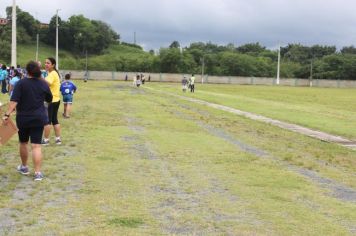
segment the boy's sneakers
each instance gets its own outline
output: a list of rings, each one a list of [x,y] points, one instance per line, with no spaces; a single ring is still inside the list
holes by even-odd
[[[34,181],[41,181],[44,177],[42,173],[40,172],[36,172],[34,176]]]
[[[41,143],[42,145],[47,146],[49,145],[49,140],[43,139]]]
[[[56,138],[55,144],[56,143],[58,145],[62,144],[61,139],[60,138]]]
[[[17,167],[17,171],[23,175],[28,175],[29,174],[29,170],[28,167],[24,166],[22,164]]]

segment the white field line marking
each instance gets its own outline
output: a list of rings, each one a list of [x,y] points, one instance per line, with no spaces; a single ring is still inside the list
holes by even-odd
[[[185,100],[188,101],[193,102],[224,111],[225,111],[245,117],[254,120],[266,123],[288,130],[295,132],[314,138],[331,143],[335,143],[348,148],[356,149],[356,141],[353,141],[340,136],[333,135],[323,132],[314,130],[298,125],[284,122],[266,117],[248,112],[243,111],[233,108],[222,105],[216,104],[193,98],[183,96],[163,91],[147,87],[144,88],[149,89]]]

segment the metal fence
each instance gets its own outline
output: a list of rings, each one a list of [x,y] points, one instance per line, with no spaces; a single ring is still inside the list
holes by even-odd
[[[66,70],[62,70],[61,73],[63,75],[70,72],[72,79],[77,80],[83,79],[94,80],[108,80],[125,81],[126,77],[128,81],[132,81],[137,74],[142,74],[139,72],[122,72],[100,71],[87,71]],[[203,79],[203,83],[216,84],[228,84],[251,85],[276,85],[276,78],[258,77],[250,77],[228,76],[214,76],[204,75]],[[281,78],[279,84],[282,86],[326,87],[339,88],[356,88],[356,81],[352,80],[314,80],[294,78],[292,79],[285,79]],[[180,83],[184,76],[188,78],[192,75],[186,74],[179,74],[157,73],[144,73],[146,81],[150,80],[152,82],[167,82]],[[196,75],[196,83],[202,83],[202,75]]]

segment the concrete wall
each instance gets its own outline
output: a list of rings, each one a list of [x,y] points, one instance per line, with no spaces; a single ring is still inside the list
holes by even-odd
[[[276,85],[276,78],[254,77],[223,76],[214,76],[204,75],[204,83],[219,84],[229,84],[252,85]],[[281,78],[280,81],[280,85],[285,86],[302,86],[325,87],[348,88],[356,88],[356,80],[313,80],[311,84],[309,79],[285,79]],[[134,76],[138,73],[134,72],[119,72],[97,71],[88,71],[88,80],[111,80],[124,81],[127,74],[128,80],[132,81]],[[184,75],[188,78],[192,75],[188,74],[177,74],[155,73],[144,73],[147,82],[149,75],[152,82],[173,82],[180,83]],[[62,70],[61,73],[63,75],[69,72],[71,73],[73,79],[84,79],[85,75],[85,71],[66,70]],[[201,75],[196,75],[196,83],[201,83],[202,79]]]

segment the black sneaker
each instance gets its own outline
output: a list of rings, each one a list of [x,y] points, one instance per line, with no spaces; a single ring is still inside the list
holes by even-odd
[[[28,175],[29,174],[29,170],[28,167],[26,167],[21,164],[21,166],[20,164],[17,168],[17,171],[23,175]]]
[[[41,142],[42,145],[47,146],[49,145],[49,140],[44,140],[44,138]]]
[[[42,173],[40,172],[36,173],[35,173],[34,177],[34,181],[42,181],[42,180],[44,177]]]
[[[62,143],[60,138],[56,139],[55,143],[57,144],[55,145],[61,145]]]

